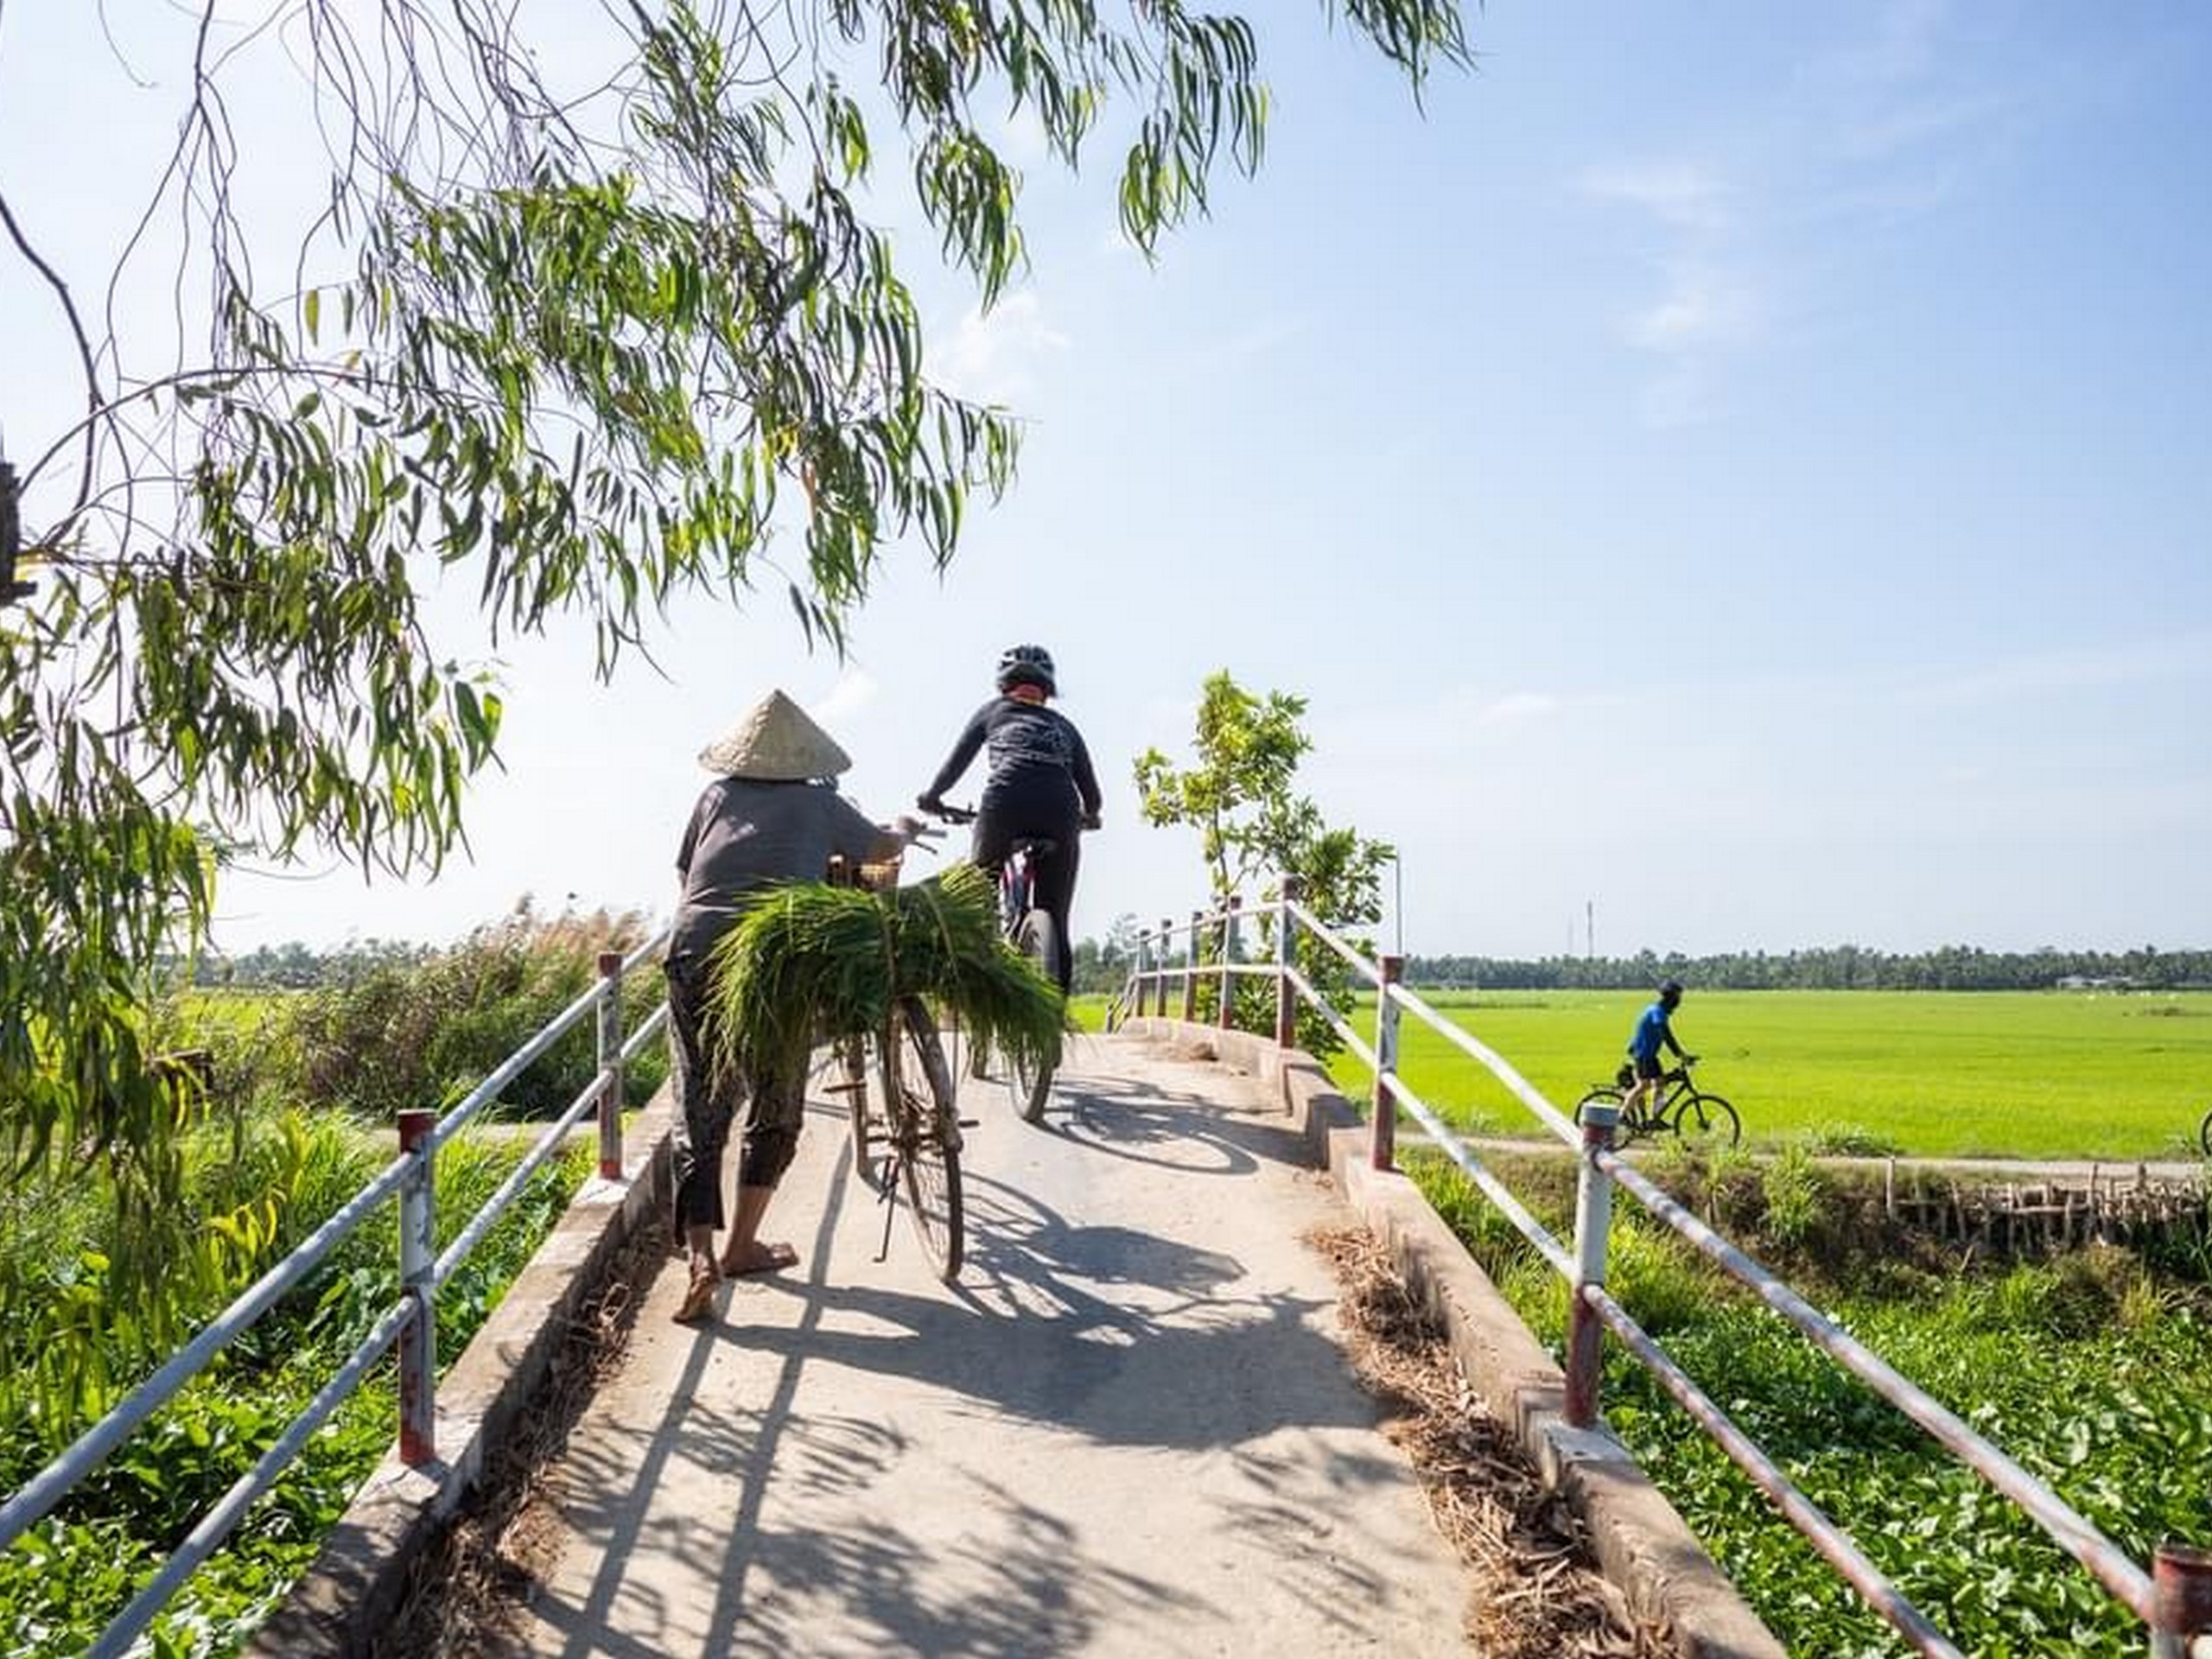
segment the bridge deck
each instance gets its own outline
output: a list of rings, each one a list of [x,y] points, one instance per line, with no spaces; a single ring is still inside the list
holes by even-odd
[[[803,1262],[788,1274],[726,1287],[715,1323],[694,1331],[669,1323],[683,1274],[672,1257],[652,1286],[624,1367],[587,1409],[549,1486],[560,1521],[519,1624],[519,1653],[665,1659],[713,1655],[1221,1655],[1460,1652],[1465,1578],[1334,1342],[1334,1280],[1300,1235],[1341,1215],[1287,1123],[1245,1079],[1127,1039],[1084,1041],[1042,1128],[1021,1124],[992,1084],[968,1084],[969,1263],[957,1287],[934,1280],[900,1216],[882,1262],[880,1214],[849,1171],[839,1107],[817,1102],[766,1232],[798,1244]]]

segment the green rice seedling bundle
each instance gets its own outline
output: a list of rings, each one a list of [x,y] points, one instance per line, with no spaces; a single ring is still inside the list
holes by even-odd
[[[779,884],[758,900],[714,951],[712,1001],[725,1056],[796,1071],[819,1040],[882,1033],[896,1001],[914,995],[956,1014],[978,1047],[1039,1066],[1056,1063],[1065,1017],[1058,988],[1027,959],[1007,945],[999,931],[995,884],[975,866],[961,862],[926,882],[874,891],[806,880]]]

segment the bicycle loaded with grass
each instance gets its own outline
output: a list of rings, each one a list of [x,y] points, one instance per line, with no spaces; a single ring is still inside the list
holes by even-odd
[[[956,1020],[976,1040],[1033,1070],[1057,1056],[1065,1014],[1057,985],[1007,950],[999,934],[990,880],[972,865],[957,864],[937,879],[896,887],[894,866],[868,867],[876,886],[857,887],[823,881],[788,883],[762,898],[729,934],[717,957],[717,1001],[728,1040],[741,1052],[790,1053],[800,1065],[809,1052],[825,1041],[844,1075],[855,1166],[889,1206],[903,1195],[915,1233],[940,1278],[953,1280],[964,1260],[961,1122],[939,1022]]]

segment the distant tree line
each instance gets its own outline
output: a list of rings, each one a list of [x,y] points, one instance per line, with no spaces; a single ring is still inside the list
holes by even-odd
[[[251,988],[309,989],[346,985],[380,968],[420,963],[434,953],[433,946],[371,938],[320,950],[296,940],[260,947],[239,955],[207,954],[193,963],[190,981],[196,986]]]
[[[1773,953],[1735,952],[1698,957],[1646,950],[1632,957],[1556,956],[1538,960],[1444,955],[1408,957],[1406,976],[1414,986],[1528,990],[1646,988],[1669,976],[1696,987],[1728,989],[2026,990],[2078,988],[2167,989],[2212,988],[2212,950],[2159,950],[2151,945],[2120,952],[2044,949],[2030,952],[1991,951],[1967,946],[1947,946],[1923,953],[1892,953],[1847,944]],[[293,941],[233,956],[208,956],[194,964],[195,984],[298,989],[346,985],[385,967],[419,963],[435,953],[429,944],[370,938],[322,950]],[[1084,938],[1075,944],[1074,987],[1079,994],[1118,989],[1129,970],[1139,927],[1135,915],[1116,916],[1104,939]]]
[[[1845,944],[1781,952],[1731,952],[1695,957],[1645,950],[1632,957],[1558,956],[1534,960],[1468,956],[1409,956],[1405,977],[1415,986],[1514,989],[1646,988],[1669,976],[1691,986],[1725,989],[2016,990],[2094,988],[2164,989],[2212,987],[2212,950],[2161,951],[2150,945],[2120,952],[2044,948],[2030,952],[2006,952],[1954,944],[1920,953],[1894,953]]]

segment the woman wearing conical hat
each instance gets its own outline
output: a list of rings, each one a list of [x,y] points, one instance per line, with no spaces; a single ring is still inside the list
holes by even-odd
[[[795,1264],[798,1254],[787,1243],[762,1243],[758,1234],[777,1184],[792,1160],[804,1114],[804,1074],[785,1076],[765,1067],[718,1065],[706,1016],[709,953],[762,889],[779,880],[822,878],[833,854],[858,862],[892,857],[901,844],[837,793],[833,780],[852,763],[834,739],[779,690],[754,706],[726,736],[702,751],[700,762],[718,777],[701,793],[676,860],[681,887],[666,964],[676,1115],[672,1132],[675,1229],[689,1259],[690,1281],[676,1318],[687,1323],[707,1316],[719,1276],[771,1272]],[[735,1212],[718,1262],[712,1235],[726,1224],[721,1180],[722,1154],[741,1105],[744,1113],[739,1147]]]

